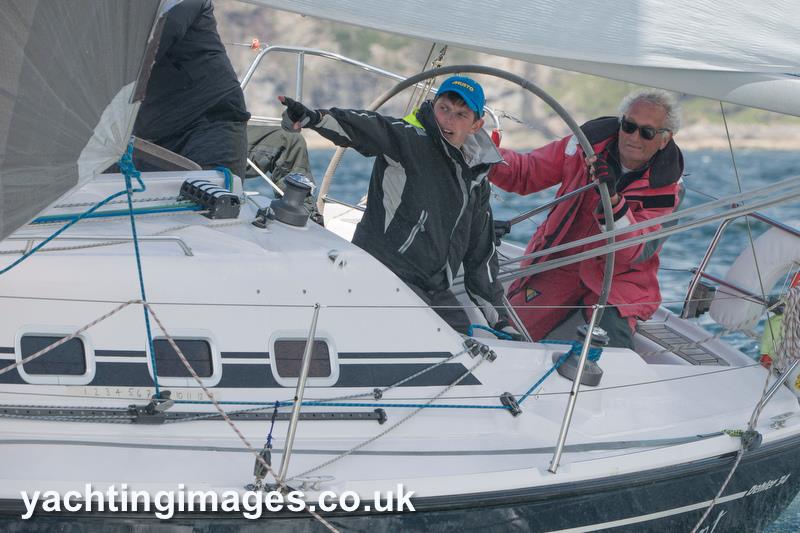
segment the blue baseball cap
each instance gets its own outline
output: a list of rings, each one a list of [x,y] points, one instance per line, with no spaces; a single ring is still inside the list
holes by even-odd
[[[472,79],[464,76],[452,76],[444,81],[439,88],[436,96],[437,98],[445,92],[453,92],[461,96],[468,106],[476,113],[478,117],[482,117],[484,113],[485,98],[482,86]]]

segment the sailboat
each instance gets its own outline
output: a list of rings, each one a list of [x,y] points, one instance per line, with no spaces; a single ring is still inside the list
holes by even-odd
[[[521,342],[458,334],[379,262],[349,242],[344,221],[336,232],[298,217],[306,186],[299,180],[270,221],[261,216],[270,200],[243,191],[240,180],[226,172],[175,168],[138,174],[129,162],[130,134],[154,53],[153,28],[174,3],[152,0],[60,3],[13,0],[0,15],[0,47],[4,60],[0,96],[0,470],[0,524],[32,519],[41,524],[117,525],[170,518],[203,529],[258,517],[280,530],[365,530],[612,531],[757,531],[773,521],[800,491],[800,406],[791,363],[775,373],[696,324],[697,305],[680,315],[664,309],[638,327],[635,350],[595,346],[592,333],[556,342]],[[594,0],[581,6],[582,18],[565,2],[499,3],[487,24],[484,3],[257,1],[258,4],[400,34],[800,116],[800,57],[785,20],[796,20],[798,6],[780,2],[724,9],[720,2],[641,2],[613,12]],[[718,224],[800,196],[800,180],[793,178],[683,211],[656,238],[702,224]],[[738,282],[721,280],[729,295],[745,296],[759,318],[769,304]],[[590,355],[603,377],[588,384],[583,379]],[[400,82],[398,88],[446,72],[448,68]],[[687,308],[705,299],[694,287],[687,296]],[[720,28],[713,45],[698,28]],[[263,497],[277,494],[284,505],[269,507]],[[611,253],[626,242],[610,242],[598,250]],[[558,371],[564,361],[573,361],[573,375]],[[103,172],[118,160],[122,173]],[[724,297],[713,316],[726,315]],[[523,253],[505,244],[506,257]],[[523,88],[535,87],[508,73]],[[338,203],[339,213],[358,211]]]

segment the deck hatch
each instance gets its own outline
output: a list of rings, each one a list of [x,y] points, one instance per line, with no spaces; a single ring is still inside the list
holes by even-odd
[[[693,365],[710,365],[729,366],[728,362],[713,353],[701,344],[694,342],[690,339],[672,328],[666,324],[660,323],[641,323],[637,325],[637,332],[647,338],[662,346],[689,363]]]

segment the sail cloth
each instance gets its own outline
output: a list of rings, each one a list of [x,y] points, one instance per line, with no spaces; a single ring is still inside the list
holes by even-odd
[[[3,0],[0,10],[0,240],[11,233],[73,187],[90,178],[118,159],[125,149],[138,105],[131,102],[152,28],[159,8],[159,0]]]
[[[765,0],[746,2],[732,2],[725,0],[564,0],[491,0],[448,2],[419,0],[246,0],[279,9],[522,60],[764,109],[800,116],[800,49],[797,22],[800,18],[800,3],[796,0]]]

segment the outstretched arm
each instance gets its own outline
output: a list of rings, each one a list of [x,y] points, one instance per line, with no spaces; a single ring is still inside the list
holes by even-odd
[[[383,154],[398,160],[405,142],[402,132],[407,128],[414,128],[410,124],[398,119],[389,118],[370,111],[352,110],[334,108],[326,110],[311,110],[301,103],[284,96],[278,98],[286,108],[282,117],[282,127],[288,131],[299,132],[302,127],[310,127],[338,146],[351,147],[368,157]]]

